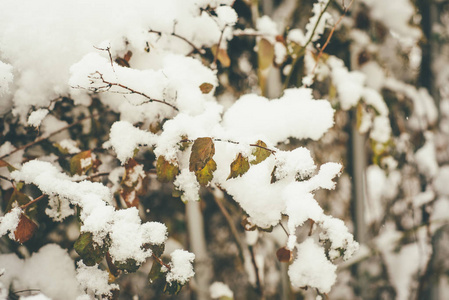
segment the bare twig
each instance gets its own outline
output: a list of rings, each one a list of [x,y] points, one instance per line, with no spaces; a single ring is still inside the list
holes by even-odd
[[[36,144],[48,139],[53,136],[63,131],[79,124],[84,121],[98,116],[98,114],[94,114],[87,116],[73,123],[59,129],[49,134],[49,135],[38,138],[32,142],[31,142],[16,149],[0,157],[0,161],[1,160],[21,150],[27,149],[28,148]]]
[[[283,225],[281,221],[279,224],[286,234],[288,237],[289,235],[289,234],[285,227]]]
[[[256,279],[256,290],[260,297],[263,298],[263,291],[259,274],[259,271],[255,258],[254,250],[252,246],[249,246],[249,250],[251,255],[251,261],[253,265],[255,273]]]
[[[10,181],[9,182],[13,183],[13,180],[2,175],[0,175],[0,179],[2,179],[6,181]]]
[[[169,270],[171,270],[171,267],[167,264],[166,264],[158,257],[153,253],[152,252],[152,257],[162,266],[166,267]]]
[[[225,218],[229,226],[237,245],[239,252],[239,256],[243,264],[244,260],[243,251],[243,247],[239,237],[239,235],[231,216],[221,201],[221,200],[216,197],[214,197],[214,199],[218,206],[221,212]]]
[[[111,173],[107,172],[102,172],[104,173],[99,173],[93,174],[79,181],[89,180],[93,180],[91,179],[98,177],[107,176]]]
[[[217,61],[220,48],[221,43],[223,38],[224,32],[226,29],[228,25],[225,25],[223,29],[222,28],[221,32],[217,46],[216,52],[214,56],[214,60],[213,61],[212,66],[215,66],[216,68],[216,63]]]
[[[155,102],[167,105],[174,109],[174,110],[179,111],[177,107],[163,100],[155,99],[149,96],[142,92],[140,92],[122,84],[118,83],[111,82],[106,80],[100,72],[97,71],[93,74],[98,74],[99,78],[107,86],[100,87],[99,89],[95,88],[94,92],[98,92],[100,88],[101,89],[104,89],[109,90],[112,86],[116,86],[124,89],[128,91],[132,94],[136,94],[140,95],[144,97],[149,100],[146,102]]]
[[[196,52],[202,55],[205,54],[205,50],[200,48],[199,48],[191,42],[191,41],[184,37],[179,35],[174,32],[173,32],[168,35],[170,35],[176,37],[184,41],[188,44],[193,48],[194,52]],[[148,31],[151,33],[155,33],[161,35],[164,33],[160,31],[150,30]]]
[[[332,28],[327,39],[325,43],[321,48],[318,55],[316,59],[316,63],[312,71],[312,74],[314,74],[317,67],[320,59],[325,49],[328,45],[333,35],[336,28],[342,20],[344,16],[345,16],[352,4],[354,0],[351,0],[351,1],[347,7],[343,4],[344,11],[343,13],[335,24]]]
[[[47,196],[46,194],[42,194],[42,195],[31,201],[26,204],[25,204],[20,207],[22,210],[26,210],[29,206],[39,201],[45,197],[46,196]]]

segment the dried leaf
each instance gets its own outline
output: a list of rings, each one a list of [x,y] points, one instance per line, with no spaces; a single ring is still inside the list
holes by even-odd
[[[262,162],[263,161],[271,155],[271,151],[262,148],[266,148],[267,146],[263,141],[259,140],[256,142],[257,148],[256,146],[252,153],[255,157],[255,159],[251,161],[252,166],[253,165],[256,165]]]
[[[72,157],[70,161],[70,170],[72,175],[76,174],[81,175],[85,174],[88,170],[92,168],[93,164],[93,160],[91,152],[91,150],[87,150],[79,153]]]
[[[216,162],[212,159],[210,159],[204,168],[200,170],[195,172],[195,174],[197,178],[198,183],[203,186],[206,186],[213,178],[213,173],[217,168]]]
[[[281,247],[283,248],[279,248],[276,253],[277,259],[281,262],[290,262],[292,259],[292,251],[287,249],[286,247]]]
[[[0,168],[3,167],[7,167],[9,172],[13,172],[13,171],[17,170],[17,169],[7,162],[3,160],[0,160]]]
[[[173,181],[178,174],[179,172],[179,167],[176,165],[166,160],[164,156],[163,157],[162,155],[158,157],[156,165],[157,179],[161,182],[169,182]]]
[[[37,225],[24,214],[22,213],[17,227],[15,231],[14,232],[15,240],[19,242],[19,243],[23,243],[29,240],[34,234],[37,229]]]
[[[93,241],[93,237],[91,232],[85,232],[81,233],[74,245],[75,250],[80,256],[83,260],[84,264],[88,266],[92,266],[100,262],[106,254],[107,250],[107,242],[101,247]]]
[[[242,153],[239,153],[236,159],[232,162],[230,166],[231,170],[230,174],[227,179],[235,178],[241,176],[246,173],[249,169],[250,165],[247,158],[242,155]]]
[[[189,163],[189,170],[193,172],[199,171],[203,169],[206,165],[212,158],[215,153],[215,147],[212,139],[208,137],[201,138],[197,138],[194,142],[192,146],[192,150]]]
[[[211,49],[215,57],[216,55],[219,62],[220,60],[221,65],[226,68],[230,66],[231,62],[226,49],[221,49],[223,48],[218,49],[218,55],[217,52],[217,45],[214,45]]]
[[[271,181],[270,183],[272,184],[276,182],[278,180],[275,175],[276,173],[276,168],[277,168],[275,165],[271,174]]]
[[[121,188],[120,194],[128,207],[138,207],[140,201],[138,196],[143,194],[145,189],[145,185],[143,184],[143,180],[146,175],[143,171],[143,166],[138,164],[135,159],[130,158],[125,165],[125,173],[122,179],[121,184],[122,190]]]
[[[214,86],[212,84],[205,82],[201,84],[199,88],[200,88],[200,89],[203,94],[207,94],[212,91],[212,90]]]
[[[257,226],[253,224],[249,221],[247,216],[245,216],[242,221],[241,224],[247,232],[248,231],[255,231],[257,228]]]
[[[258,55],[259,69],[262,70],[268,69],[272,64],[274,59],[274,45],[266,39],[264,38],[263,38],[259,40],[258,47]]]

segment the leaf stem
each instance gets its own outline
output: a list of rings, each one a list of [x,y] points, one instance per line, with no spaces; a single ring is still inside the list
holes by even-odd
[[[25,204],[20,207],[22,210],[26,210],[29,206],[39,201],[45,197],[46,196],[47,196],[46,194],[42,194],[42,195],[31,201],[26,204]]]

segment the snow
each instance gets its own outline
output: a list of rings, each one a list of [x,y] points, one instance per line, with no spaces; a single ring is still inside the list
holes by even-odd
[[[438,171],[438,173],[435,179],[434,178],[434,183],[435,189],[440,195],[449,196],[449,183],[448,185],[449,179],[449,165],[445,165],[441,167],[440,167]]]
[[[194,172],[191,172],[187,169],[182,169],[180,174],[176,178],[174,182],[175,187],[179,190],[183,192],[182,197],[183,201],[197,201],[200,199],[199,192],[200,186],[197,180]]]
[[[80,284],[83,289],[87,289],[89,294],[93,294],[97,296],[105,295],[112,296],[112,290],[120,288],[117,284],[109,284],[109,272],[101,270],[96,266],[91,267],[84,265],[82,261],[77,262],[77,269],[76,278]]]
[[[19,208],[19,207],[15,207],[17,208],[14,208],[9,212],[4,215],[4,216],[0,217],[0,237],[7,234],[9,231],[9,235],[11,239],[14,239],[14,232],[17,227],[19,223],[20,217],[22,213],[22,209]]]
[[[436,153],[433,133],[429,132],[425,133],[426,140],[425,144],[415,153],[415,156],[419,171],[423,174],[430,178],[436,176],[438,169],[438,164],[436,160]]]
[[[189,281],[191,277],[193,277],[195,273],[193,270],[192,264],[195,258],[194,254],[184,250],[175,250],[170,254],[171,258],[170,269],[166,276],[166,280],[169,284],[174,281],[178,282],[183,285]]]
[[[373,127],[371,132],[370,133],[370,138],[380,143],[387,143],[391,136],[391,130],[390,121],[388,117],[386,116],[376,116],[373,121]]]
[[[77,147],[77,145],[76,141],[69,139],[65,139],[58,142],[59,146],[64,149],[70,154],[76,154],[82,151]]]
[[[13,284],[13,290],[38,289],[45,295],[53,299],[74,299],[81,294],[75,275],[76,275],[73,261],[64,249],[55,244],[48,244],[41,248],[29,258],[22,260],[13,254],[4,254],[0,255],[0,265],[6,269],[5,275],[0,277],[0,281],[6,286]]]
[[[324,32],[326,25],[333,21],[332,16],[327,12],[323,12],[326,6],[330,0],[318,0],[317,3],[314,3],[312,8],[313,14],[305,28],[306,32],[304,40],[307,41],[311,40],[313,42],[317,41]],[[300,43],[303,44],[305,43]]]
[[[337,267],[327,260],[324,250],[321,246],[317,245],[312,238],[308,238],[297,247],[297,256],[293,263],[289,267],[288,272],[292,285],[297,288],[308,286],[312,288],[316,288],[323,293],[328,293],[336,280],[336,276],[335,272]]]
[[[303,88],[286,89],[283,96],[279,99],[269,100],[263,97],[249,94],[242,97],[223,115],[223,126],[229,133],[236,137],[243,139],[250,137],[259,137],[267,143],[277,144],[278,142],[282,142],[291,137],[302,139],[310,138],[317,141],[327,130],[333,126],[333,116],[334,112],[327,100],[316,100],[312,99],[311,90]],[[248,115],[257,108],[257,114]]]
[[[70,207],[68,199],[64,199],[54,195],[49,197],[48,203],[48,207],[45,209],[45,213],[51,218],[55,221],[60,222],[67,217],[75,214],[75,210],[74,209]]]
[[[370,13],[371,17],[374,19],[382,22],[390,29],[401,36],[411,38],[415,40],[421,36],[420,30],[410,25],[410,20],[415,13],[415,8],[409,0],[397,0],[393,1],[385,0],[361,0],[371,8]]]
[[[211,297],[213,299],[219,299],[222,297],[227,297],[233,299],[234,296],[232,291],[229,287],[229,286],[222,282],[213,282],[209,288]]]
[[[218,6],[215,11],[219,20],[226,26],[233,26],[237,22],[238,16],[234,9],[228,6]]]
[[[0,61],[0,96],[4,96],[10,92],[9,87],[9,86],[13,81],[13,75],[12,70],[13,72],[13,67],[9,64]]]
[[[31,126],[38,128],[42,121],[46,116],[49,112],[48,109],[39,109],[35,111],[34,111],[29,115],[27,123],[30,127]]]
[[[150,146],[154,144],[156,140],[156,138],[154,134],[139,129],[135,127],[130,123],[125,121],[116,121],[111,127],[110,134],[110,138],[109,142],[112,147],[117,154],[117,158],[121,161],[122,164],[125,164],[128,159],[133,157],[135,149],[140,145],[145,145]]]

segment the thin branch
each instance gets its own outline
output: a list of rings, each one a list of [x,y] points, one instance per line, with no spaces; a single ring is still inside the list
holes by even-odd
[[[24,289],[26,290],[21,290],[12,292],[12,294],[24,293],[25,292],[40,292],[40,289]]]
[[[285,227],[283,225],[281,221],[279,224],[286,234],[288,237],[289,235],[289,234]]]
[[[53,136],[63,131],[79,124],[84,121],[98,116],[98,114],[93,114],[88,116],[87,116],[73,123],[59,129],[49,134],[49,135],[38,138],[34,141],[20,147],[0,157],[0,161],[1,160],[21,150],[27,149],[28,148],[36,144],[48,139]]]
[[[316,63],[312,71],[312,74],[314,74],[317,67],[320,59],[323,54],[324,51],[328,45],[333,35],[336,28],[342,20],[350,8],[354,0],[351,0],[351,1],[347,7],[346,8],[343,2],[344,11],[343,13],[335,24],[332,28],[330,33],[325,43],[322,48],[321,48],[316,60]]]
[[[249,144],[249,146],[253,147],[257,147],[268,151],[275,155],[276,151],[277,150],[273,150],[266,147],[255,144]],[[216,138],[212,139],[215,141],[222,142],[226,142],[234,144],[240,144],[242,143],[230,140],[224,140]]]
[[[168,35],[170,35],[176,37],[184,41],[190,45],[194,50],[196,52],[202,55],[205,54],[205,50],[200,48],[199,48],[191,42],[191,41],[184,37],[179,35],[174,32],[173,32]],[[149,30],[150,33],[155,33],[160,35],[164,34],[161,31]]]
[[[311,219],[309,219],[311,223],[309,231],[308,236],[311,236],[312,235],[313,227],[315,223],[315,221]]]
[[[166,264],[158,257],[153,253],[152,252],[152,257],[162,266],[166,267],[170,272],[171,268],[168,264]]]
[[[237,245],[239,252],[239,256],[243,264],[244,260],[243,251],[243,247],[239,237],[239,234],[232,219],[232,218],[227,210],[224,206],[222,202],[216,197],[214,197],[214,199],[218,206],[221,212],[225,218],[229,226]]]
[[[2,179],[6,181],[9,181],[11,183],[15,182],[13,180],[6,177],[2,175],[0,175],[0,179]]]
[[[42,194],[42,195],[31,201],[26,204],[22,205],[21,208],[22,210],[26,210],[29,206],[39,201],[48,195],[44,194]]]
[[[313,38],[316,30],[320,22],[322,17],[326,11],[332,1],[333,0],[329,0],[324,8],[321,12],[316,23],[310,36],[308,40],[304,46],[300,48],[300,49],[296,54],[291,66],[291,69],[284,83],[284,89],[286,89],[287,88],[296,65],[301,57],[304,55],[307,47],[312,41]]]
[[[98,89],[106,89],[106,90],[112,87],[113,86],[117,86],[126,90],[133,94],[137,94],[142,96],[148,99],[147,103],[148,102],[155,102],[167,105],[174,109],[174,110],[179,111],[179,109],[175,106],[163,100],[155,99],[149,96],[144,93],[137,91],[129,87],[119,83],[110,82],[104,79],[103,74],[97,71],[93,74],[98,74],[99,77],[106,86],[101,87]],[[97,87],[94,91],[98,91]]]
[[[263,292],[260,278],[259,274],[259,270],[256,262],[255,257],[254,251],[252,246],[249,246],[249,250],[251,255],[251,261],[253,265],[255,273],[256,279],[256,290],[261,297],[261,298],[265,298],[263,296]]]
[[[223,29],[222,28],[221,32],[217,46],[216,52],[214,56],[214,60],[213,61],[212,66],[215,66],[216,68],[216,63],[217,61],[220,48],[221,43],[223,38],[224,32],[226,29],[228,25],[225,25]]]
[[[93,174],[89,176],[82,180],[90,180],[97,177],[107,176],[111,173],[107,172],[102,172],[104,173],[99,173]]]

